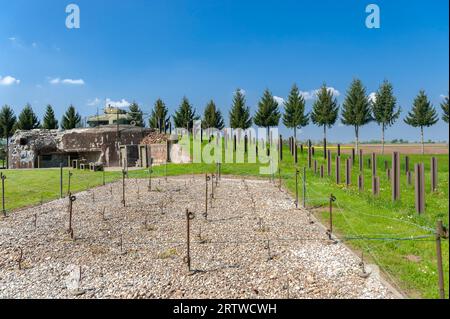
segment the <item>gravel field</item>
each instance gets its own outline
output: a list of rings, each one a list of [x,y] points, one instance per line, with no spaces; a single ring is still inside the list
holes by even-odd
[[[126,208],[122,204],[122,181],[77,194],[73,207],[73,241],[67,231],[69,226],[68,198],[19,211],[0,221],[0,298],[396,298],[396,294],[387,287],[379,277],[375,267],[365,267],[373,272],[366,279],[361,274],[360,260],[341,243],[333,244],[318,223],[311,223],[305,210],[296,210],[292,197],[267,181],[223,178],[214,192],[215,198],[208,201],[209,209],[208,220],[203,215],[205,208],[205,176],[152,179],[152,191],[148,192],[148,180],[126,180]],[[191,222],[191,273],[183,260],[186,255],[186,208],[196,215]],[[20,261],[20,248],[24,255]]]

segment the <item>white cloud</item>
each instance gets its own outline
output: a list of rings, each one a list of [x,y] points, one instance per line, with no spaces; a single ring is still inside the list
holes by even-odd
[[[448,98],[448,95],[442,94],[440,96],[441,99],[445,99]]]
[[[16,84],[20,84],[20,80],[17,79],[11,76],[6,76],[4,77],[0,76],[0,85],[3,86],[8,86]]]
[[[124,99],[123,99],[119,101],[114,101],[108,98],[106,100],[106,106],[109,106],[119,108],[125,108],[130,106],[132,104]]]
[[[280,105],[285,105],[285,101],[284,98],[276,96],[273,97],[276,102]]]
[[[97,106],[101,104],[101,100],[100,99],[96,97],[95,99],[89,100],[88,101],[87,105],[90,106]]]
[[[377,93],[373,92],[369,94],[369,101],[371,101],[373,103],[377,102],[376,101],[376,94]]]
[[[312,100],[316,98],[321,89],[314,89],[316,90],[306,91],[300,91],[300,95],[302,95],[303,96],[305,100]],[[341,92],[336,89],[332,87],[327,87],[328,91],[332,93],[335,96],[333,97],[338,97],[342,94],[339,93]]]
[[[83,79],[66,79],[54,78],[49,80],[49,83],[52,84],[56,85],[57,84],[77,85],[84,85],[85,83]]]

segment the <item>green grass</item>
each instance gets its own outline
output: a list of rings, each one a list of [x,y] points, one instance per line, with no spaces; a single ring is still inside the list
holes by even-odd
[[[426,172],[426,213],[420,216],[415,212],[414,199],[414,186],[407,186],[404,165],[404,156],[401,156],[401,199],[397,202],[391,201],[391,188],[384,169],[384,159],[391,163],[391,156],[378,156],[377,164],[381,190],[380,197],[374,198],[371,193],[371,171],[367,166],[367,160],[370,156],[366,155],[364,159],[365,190],[360,193],[357,188],[358,163],[352,169],[352,185],[348,188],[343,185],[336,185],[334,178],[334,161],[332,167],[333,173],[331,177],[321,178],[311,170],[307,169],[306,179],[307,183],[306,203],[324,223],[328,225],[328,199],[331,193],[338,199],[334,205],[333,225],[335,231],[351,247],[358,252],[364,252],[365,258],[378,264],[391,282],[412,297],[438,298],[438,284],[435,242],[433,235],[437,220],[442,220],[448,228],[448,155],[437,155],[439,171],[438,192],[432,193],[430,189],[430,155],[410,155],[410,170],[414,168],[414,163],[424,162]],[[7,175],[6,186],[6,206],[9,211],[22,207],[37,204],[43,198],[45,202],[59,197],[59,170],[25,170],[3,171]],[[73,193],[103,184],[102,173],[73,171],[72,188]],[[211,173],[215,171],[215,164],[187,164],[183,165],[167,164],[167,176]],[[284,159],[280,166],[283,184],[294,196],[295,188],[295,167],[289,151],[285,146],[283,153]],[[221,170],[224,175],[248,176],[268,178],[259,174],[260,164],[228,164],[224,163]],[[443,242],[443,252],[446,292],[448,298],[449,257],[448,252],[448,239]],[[129,171],[129,178],[148,178],[148,170]],[[106,183],[121,179],[121,172],[105,172]],[[154,176],[165,176],[166,170],[165,165],[154,167]],[[304,154],[299,154],[299,169],[307,164],[306,149]],[[326,163],[320,150],[315,151],[319,166]],[[344,182],[344,167],[347,154],[341,157],[341,181]],[[430,236],[419,240],[388,240],[385,238],[404,238]],[[67,193],[67,169],[64,174],[64,189]],[[407,256],[417,256],[420,261],[411,261]],[[299,178],[301,199],[301,189],[302,178]],[[361,236],[367,237],[371,239],[356,239]]]

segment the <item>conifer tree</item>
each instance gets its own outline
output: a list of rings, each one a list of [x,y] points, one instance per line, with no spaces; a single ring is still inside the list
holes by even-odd
[[[446,96],[441,104],[441,107],[443,111],[443,114],[442,119],[447,123],[449,123],[449,98],[450,97]]]
[[[331,128],[336,122],[338,116],[339,110],[339,105],[336,98],[334,96],[332,91],[328,89],[325,83],[317,93],[317,98],[313,105],[313,109],[311,115],[311,119],[313,123],[317,126],[322,126],[324,131],[324,158],[328,157],[327,156],[327,128]]]
[[[81,117],[78,113],[73,105],[70,105],[63,117],[61,123],[61,128],[64,130],[68,130],[80,127],[81,121]]]
[[[239,128],[245,130],[251,127],[252,123],[252,119],[250,115],[250,109],[246,106],[246,102],[245,97],[241,89],[237,89],[234,95],[233,102],[229,115],[230,119],[230,127],[233,129],[237,129]]]
[[[289,95],[288,99],[285,104],[285,112],[283,116],[283,122],[286,127],[294,130],[294,137],[297,142],[297,129],[301,129],[309,124],[309,118],[308,114],[305,114],[305,101],[303,96],[299,92],[298,87],[294,84]]]
[[[40,127],[40,123],[30,104],[26,104],[26,105],[22,111],[19,115],[18,120],[16,124],[16,129],[19,130],[29,130],[36,129]]]
[[[135,123],[135,126],[140,127],[144,127],[143,114],[143,113],[139,106],[136,102],[133,102],[129,107],[129,114],[132,122]]]
[[[399,117],[401,112],[400,107],[397,107],[397,102],[396,98],[393,93],[393,87],[388,81],[384,81],[378,90],[375,95],[375,99],[372,103],[372,107],[373,117],[376,122],[380,125],[382,132],[382,154],[384,154],[385,135],[385,131],[388,127],[392,126]]]
[[[6,106],[3,106],[0,112],[0,135],[1,137],[6,139],[6,167],[8,170],[9,166],[9,139],[12,135],[14,131],[14,128],[16,124],[16,117],[13,111],[8,105],[4,105]]]
[[[424,127],[430,127],[438,122],[438,116],[436,110],[433,106],[429,101],[427,96],[423,90],[421,90],[418,95],[415,99],[413,103],[413,107],[405,119],[405,123],[413,127],[419,127],[421,134],[422,154],[424,154]]]
[[[260,127],[265,127],[267,130],[267,141],[269,141],[270,127],[278,126],[281,115],[279,109],[278,103],[273,97],[270,91],[266,89],[258,105],[258,110],[255,116],[254,120],[256,125]]]
[[[189,130],[190,131],[192,131],[193,127],[193,122],[199,119],[199,118],[196,114],[196,112],[191,105],[189,101],[186,97],[184,97],[181,104],[179,108],[175,113],[174,117],[174,121],[177,128],[185,128]]]
[[[168,115],[168,109],[165,104],[161,99],[158,99],[155,103],[154,107],[152,111],[150,120],[149,121],[150,128],[154,129],[159,130],[160,133],[164,131],[164,133],[168,129],[170,121],[170,117]]]
[[[211,100],[207,105],[204,112],[204,115],[202,123],[202,127],[205,129],[211,128],[215,128],[221,131],[224,127],[224,123],[222,115],[219,109],[218,111],[213,100]]]
[[[356,153],[358,153],[359,149],[359,136],[360,128],[373,120],[371,113],[371,108],[369,99],[366,94],[366,90],[362,83],[359,79],[355,79],[352,83],[347,93],[347,95],[343,104],[342,121],[343,125],[354,126],[355,135]]]
[[[57,119],[56,119],[54,111],[51,105],[47,105],[46,112],[43,119],[43,123],[42,127],[49,130],[58,129],[59,126],[58,123]]]

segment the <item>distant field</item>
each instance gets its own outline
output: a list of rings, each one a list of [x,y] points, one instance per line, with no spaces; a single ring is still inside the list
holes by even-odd
[[[391,154],[395,151],[404,154],[421,154],[421,144],[385,144],[385,154]],[[449,154],[449,149],[447,144],[425,144],[425,154]],[[381,154],[382,149],[381,144],[360,144],[360,148],[366,153],[372,153]],[[342,152],[346,154],[351,153],[351,149],[356,146],[353,144],[343,144],[341,147]],[[330,149],[334,150],[338,147],[335,145],[330,145]]]

